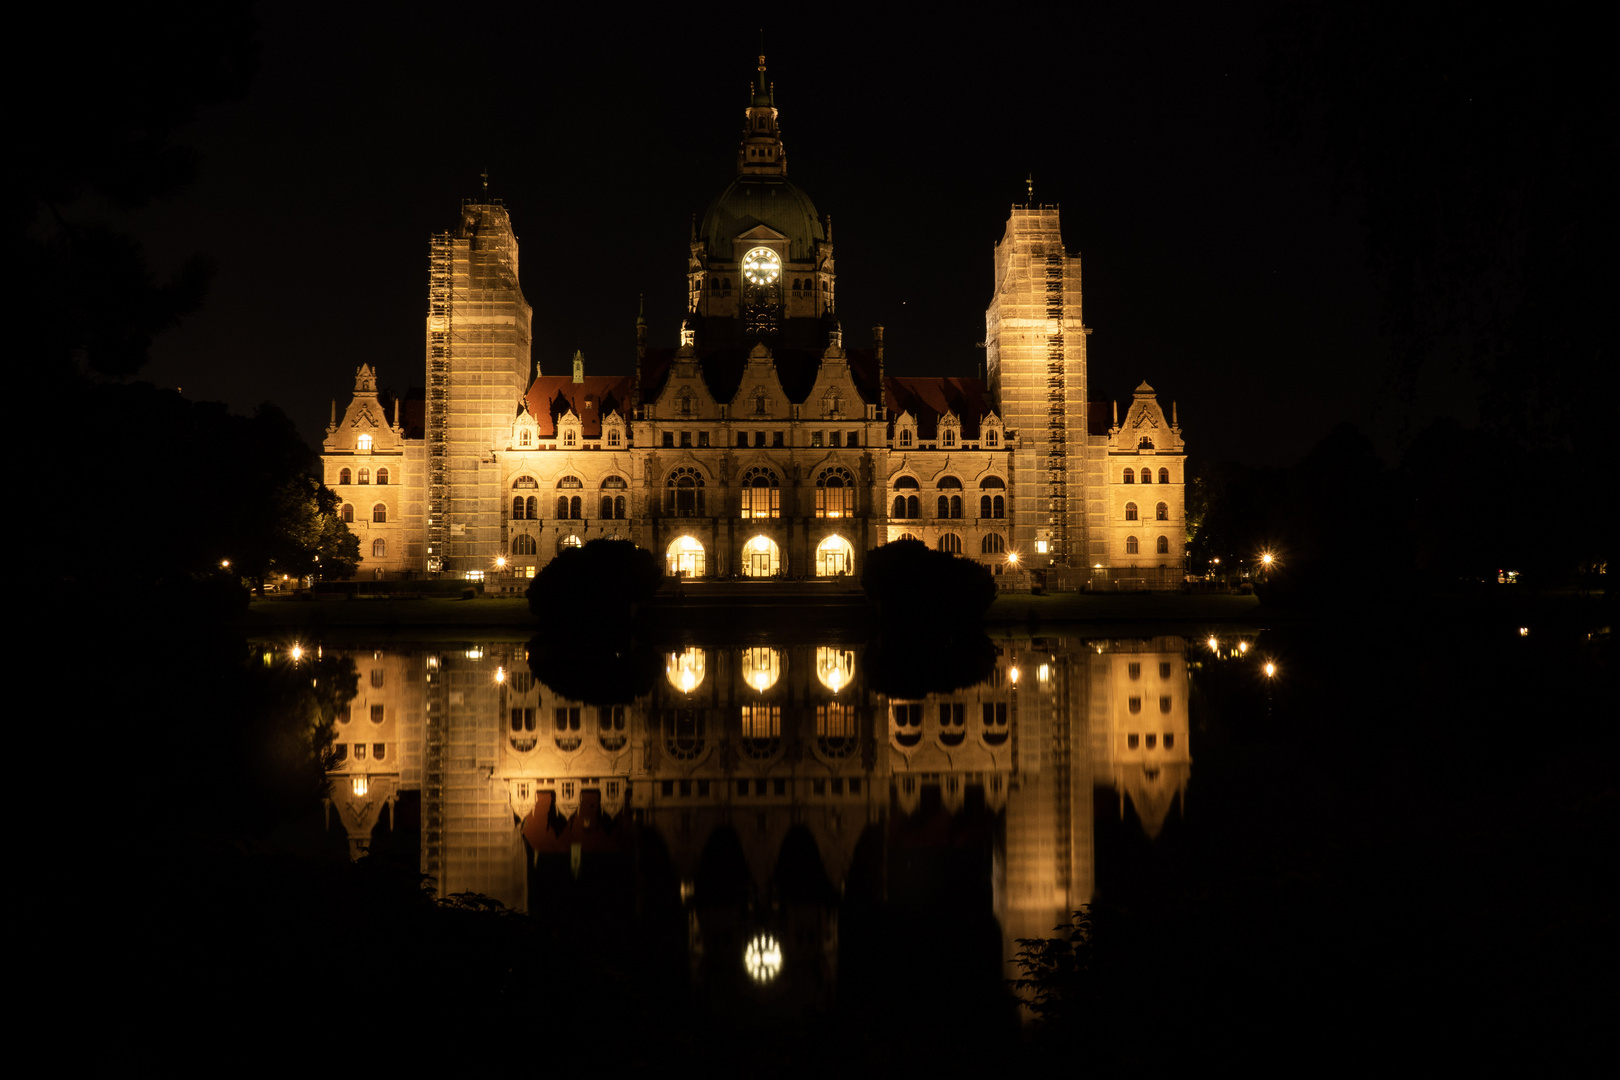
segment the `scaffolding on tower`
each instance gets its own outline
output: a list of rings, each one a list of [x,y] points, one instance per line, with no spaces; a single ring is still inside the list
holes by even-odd
[[[453,310],[453,265],[454,243],[450,233],[434,234],[431,241],[430,270],[426,428],[428,479],[427,559],[429,571],[438,572],[444,568],[449,502],[447,420],[451,363]]]
[[[1046,316],[1048,323],[1047,356],[1048,390],[1048,441],[1046,466],[1048,493],[1048,525],[1055,559],[1061,563],[1068,557],[1067,426],[1067,378],[1064,333],[1064,254],[1060,251],[1046,255]]]

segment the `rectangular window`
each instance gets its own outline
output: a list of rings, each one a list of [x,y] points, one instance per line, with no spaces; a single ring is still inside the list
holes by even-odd
[[[384,673],[383,669],[372,669],[370,672],[370,685],[375,688],[381,688],[384,684]]]
[[[818,737],[829,738],[842,738],[855,736],[855,716],[853,707],[840,702],[835,702],[817,706],[816,723],[816,733]]]
[[[826,794],[826,783],[825,779],[817,778],[812,781],[812,793],[819,796]]]
[[[693,445],[692,436],[692,432],[683,430],[680,434],[680,444],[682,448],[691,448]]]
[[[370,705],[370,718],[373,723],[382,723],[385,718],[385,706],[380,704]]]
[[[811,433],[811,448],[819,448],[823,446],[823,431],[815,431]]]
[[[749,445],[747,432],[738,430],[736,438],[736,446],[739,448],[745,448]]]
[[[376,743],[372,745],[372,752],[374,760],[381,761],[385,759],[386,753],[386,744],[382,743]]]
[[[763,779],[756,779],[754,782],[754,795],[762,795],[766,794],[766,785],[767,781]]]
[[[775,778],[773,781],[774,794],[780,796],[786,794],[786,780],[783,778]]]
[[[834,777],[831,782],[833,795],[839,795],[843,794],[844,788],[844,780],[840,777]]]
[[[833,448],[838,448],[841,444],[841,433],[837,431],[833,431],[829,433],[829,446]]]
[[[680,794],[688,797],[692,795],[692,781],[688,779],[684,779],[680,781]]]
[[[849,790],[851,794],[859,794],[861,791],[861,779],[857,777],[853,777],[849,779]]]
[[[745,705],[741,707],[742,719],[742,737],[746,739],[767,739],[780,737],[781,709],[779,705]]]
[[[660,794],[664,796],[672,796],[674,792],[674,780],[662,780],[660,783]]]
[[[664,431],[661,435],[661,446],[664,448],[674,448],[674,433],[670,431]]]
[[[757,448],[764,448],[767,444],[766,432],[762,431],[756,431],[753,445]]]
[[[785,433],[782,431],[774,431],[773,436],[772,448],[785,448]]]
[[[1135,733],[1132,733],[1127,736],[1127,744],[1129,749],[1137,749],[1139,746],[1139,735]]]
[[[740,779],[736,781],[737,789],[738,796],[747,796],[749,787],[749,781],[745,779]]]
[[[1157,737],[1153,732],[1146,735],[1146,747],[1149,749],[1153,749],[1156,747]]]
[[[354,744],[354,755],[357,760],[364,760],[367,756],[367,744],[361,743]]]
[[[705,448],[709,447],[710,443],[709,439],[710,433],[706,431],[702,431],[698,433],[698,447]]]
[[[1161,679],[1169,679],[1171,676],[1171,666],[1170,662],[1160,662],[1159,667],[1159,675]]]
[[[706,779],[701,779],[697,781],[697,789],[699,797],[707,797],[710,793],[710,781]]]
[[[859,437],[857,432],[852,431],[847,433],[846,444],[849,447],[856,447],[860,445],[859,441]]]
[[[1163,738],[1163,745],[1166,750],[1171,750],[1174,746],[1174,733],[1164,733]]]

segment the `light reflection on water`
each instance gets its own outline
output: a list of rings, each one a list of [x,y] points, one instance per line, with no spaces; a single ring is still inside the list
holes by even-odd
[[[336,725],[342,758],[330,779],[330,803],[358,856],[378,834],[419,829],[420,867],[443,896],[472,891],[538,914],[569,890],[643,891],[648,873],[623,871],[653,839],[667,853],[673,898],[686,910],[693,979],[764,969],[744,953],[762,935],[777,944],[771,973],[813,999],[837,981],[839,905],[854,876],[875,874],[887,896],[950,885],[904,878],[927,873],[932,849],[959,848],[977,827],[988,842],[966,847],[1001,935],[1003,961],[1014,955],[1016,939],[1046,934],[1092,897],[1095,884],[1093,809],[1101,789],[1152,838],[1181,807],[1191,776],[1188,653],[1241,656],[1249,646],[1165,637],[1132,640],[1037,638],[1001,641],[990,677],[967,690],[893,699],[870,688],[860,648],[807,645],[692,648],[665,655],[664,677],[629,705],[602,705],[561,697],[530,673],[523,646],[334,652],[356,661],[359,693]]]

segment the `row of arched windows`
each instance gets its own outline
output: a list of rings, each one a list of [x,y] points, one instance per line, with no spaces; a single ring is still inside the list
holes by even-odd
[[[1123,470],[1122,479],[1123,483],[1128,484],[1136,483],[1137,472],[1128,467]],[[1140,471],[1140,483],[1149,484],[1153,483],[1153,472],[1151,468],[1143,467]],[[1167,484],[1171,482],[1168,468],[1159,468],[1158,473],[1158,483]]]
[[[1155,506],[1154,520],[1165,521],[1169,520],[1167,503],[1161,502]],[[1138,520],[1138,505],[1134,502],[1128,502],[1125,506],[1125,520],[1130,521]]]
[[[359,468],[357,475],[357,480],[352,481],[365,486],[373,481],[370,468]],[[379,485],[387,485],[389,481],[389,470],[385,468],[377,468],[375,482]],[[351,483],[352,474],[350,468],[344,468],[339,471],[339,485],[347,485]]]
[[[372,522],[377,523],[385,523],[387,519],[387,510],[385,504],[379,503],[374,505],[372,512]],[[355,510],[352,504],[344,503],[341,509],[341,519],[347,523],[353,523],[355,519]]]
[[[1169,554],[1170,550],[1168,536],[1159,536],[1156,542],[1156,554]],[[1133,535],[1126,538],[1126,554],[1139,554],[1139,542],[1137,537]]]

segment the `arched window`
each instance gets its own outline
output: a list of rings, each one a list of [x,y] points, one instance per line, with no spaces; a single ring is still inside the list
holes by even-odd
[[[1156,554],[1168,554],[1170,550],[1167,536],[1158,536],[1156,543]]]
[[[898,541],[909,541],[920,542],[918,537],[908,532],[902,534],[895,539]]]
[[[740,481],[740,516],[745,519],[772,518],[780,517],[781,500],[780,479],[774,471],[764,466],[753,466],[744,473]]]
[[[906,509],[907,509],[906,517],[909,519],[916,519],[920,518],[920,500],[918,496],[913,495],[907,497]]]
[[[613,518],[613,498],[609,495],[602,495],[600,499],[600,510],[599,517],[605,520]]]
[[[602,481],[601,489],[611,491],[622,491],[628,489],[627,481],[622,477],[615,475],[610,475]]]
[[[583,485],[579,478],[571,475],[560,478],[557,484],[557,489],[575,490],[582,489]]]
[[[351,523],[355,520],[354,515],[354,507],[350,504],[343,504],[341,512],[341,517],[344,522]]]
[[[568,496],[559,496],[557,500],[557,518],[565,521],[568,517]]]
[[[525,501],[523,496],[514,496],[512,506],[512,511],[511,516],[513,520],[523,520],[526,518],[525,507]]]
[[[1152,484],[1152,469],[1144,467],[1141,471],[1141,483],[1146,484]]]
[[[1139,442],[1139,449],[1153,449],[1154,445],[1152,439],[1144,435]]]
[[[367,468],[360,468],[358,471],[358,483],[362,485],[368,485],[370,482],[370,470]]]
[[[993,428],[989,428],[985,434],[985,442],[988,447],[995,447],[998,445],[998,432]]]
[[[895,495],[893,503],[893,507],[891,517],[897,519],[904,519],[906,516],[906,497],[901,495]]]
[[[518,442],[520,447],[530,447],[532,436],[530,430],[524,429],[519,432],[519,437]]]
[[[1135,474],[1133,469],[1129,468],[1125,468],[1123,472],[1123,483],[1128,484],[1133,484],[1135,481]]]
[[[962,549],[961,538],[956,534],[948,533],[941,536],[938,541],[938,550],[952,554],[960,554]]]
[[[955,447],[956,443],[956,434],[955,429],[946,429],[943,434],[942,445],[947,448]]]
[[[1138,520],[1138,508],[1136,503],[1132,502],[1128,502],[1125,507],[1125,520],[1130,521]]]
[[[560,537],[558,543],[558,548],[559,554],[563,551],[569,548],[579,548],[583,546],[583,542],[579,536],[570,534]]]
[[[360,434],[357,439],[357,449],[364,451],[371,451],[373,444],[373,437],[369,434]]]
[[[898,434],[897,443],[900,447],[911,447],[913,440],[911,429],[901,429]]]
[[[386,468],[378,468],[376,475],[376,483],[379,485],[387,485],[389,482],[389,470]]]
[[[1005,551],[1005,540],[1000,534],[991,533],[984,536],[981,542],[981,554],[997,554]]]
[[[1126,540],[1126,554],[1138,554],[1138,539],[1134,536],[1129,536]]]
[[[514,490],[523,489],[535,490],[539,486],[534,477],[528,475],[524,475],[515,479],[512,485]]]
[[[1168,508],[1166,503],[1161,502],[1156,505],[1155,512],[1155,520],[1163,521],[1168,520]]]
[[[537,544],[535,538],[529,535],[520,535],[514,538],[511,548],[512,554],[518,556],[534,556],[537,552]]]
[[[351,470],[347,468],[343,468],[340,472],[338,481],[340,485],[346,485],[351,483]]]
[[[572,520],[582,520],[582,498],[579,496],[574,496],[569,499],[569,518]]]
[[[1169,472],[1167,468],[1160,468],[1159,473],[1159,483],[1164,484],[1170,483]]]
[[[941,519],[949,519],[949,497],[945,495],[939,495],[937,501],[937,511],[936,516]]]
[[[374,540],[372,546],[372,556],[375,558],[382,558],[386,557],[386,540],[378,538]]]
[[[373,522],[378,523],[382,523],[386,522],[387,514],[386,507],[383,503],[374,504],[373,513]]]
[[[837,465],[823,470],[816,479],[815,510],[816,517],[846,517],[855,513],[855,491],[854,478],[848,470]]]
[[[614,496],[614,518],[617,520],[623,520],[627,518],[627,498],[624,496]]]
[[[693,467],[679,467],[671,473],[666,482],[666,513],[678,517],[688,517],[703,516],[705,512],[704,497],[704,477]]]
[[[893,482],[897,493],[894,504],[894,517],[900,519],[917,519],[920,515],[920,501],[917,495],[908,493],[920,490],[919,482],[912,476],[900,476]]]

